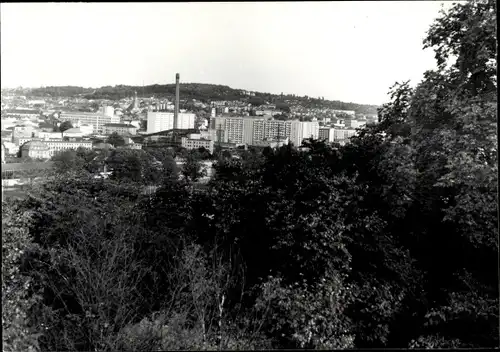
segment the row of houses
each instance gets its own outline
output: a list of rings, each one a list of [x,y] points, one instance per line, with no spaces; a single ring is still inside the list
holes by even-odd
[[[76,150],[80,148],[89,150],[92,149],[100,149],[103,143],[93,143],[92,141],[75,139],[69,140],[45,140],[33,139],[26,142],[20,147],[21,157],[29,157],[33,159],[49,159],[53,156],[61,152],[68,150]],[[142,145],[134,142],[129,137],[125,138],[125,148],[132,149],[142,149]],[[103,148],[109,148],[110,146],[106,144]]]

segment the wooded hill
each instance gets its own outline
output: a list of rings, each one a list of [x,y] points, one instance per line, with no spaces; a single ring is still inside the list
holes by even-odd
[[[312,98],[307,96],[285,95],[281,96],[276,94],[259,92],[255,92],[255,96],[251,97],[245,94],[244,90],[232,88],[228,86],[222,85],[195,83],[182,83],[180,86],[180,93],[183,99],[195,99],[204,102],[216,100],[236,101],[237,100],[253,103],[255,105],[261,105],[267,102],[274,103],[285,101],[289,103],[296,104],[311,108],[327,108],[343,110],[353,110],[357,113],[368,114],[376,114],[378,106],[374,105],[359,104],[348,102],[337,101],[332,101],[321,98]],[[130,86],[124,85],[110,86],[106,86],[98,88],[87,88],[71,86],[34,88],[24,94],[29,97],[67,97],[80,96],[89,99],[107,99],[116,100],[133,96],[135,91],[141,97],[149,97],[153,96],[158,97],[173,98],[175,94],[175,84],[169,84],[161,85],[156,84],[145,86]]]

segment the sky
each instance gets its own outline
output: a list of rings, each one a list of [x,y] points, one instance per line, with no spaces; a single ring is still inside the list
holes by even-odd
[[[397,81],[411,80],[413,86],[423,78],[423,72],[436,67],[433,50],[423,50],[422,42],[429,27],[438,16],[442,4],[448,9],[452,2],[428,1],[340,1],[336,2],[142,3],[5,3],[0,4],[1,66],[1,88],[71,85],[89,87],[174,83],[177,71],[182,82],[219,84],[252,91],[303,95],[363,104],[381,104],[388,101],[388,89]]]

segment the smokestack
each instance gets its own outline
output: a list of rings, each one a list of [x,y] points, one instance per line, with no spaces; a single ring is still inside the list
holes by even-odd
[[[176,91],[175,98],[174,117],[174,129],[177,129],[178,127],[178,122],[179,104],[179,93],[180,95],[179,81],[180,77],[179,73],[176,73]]]

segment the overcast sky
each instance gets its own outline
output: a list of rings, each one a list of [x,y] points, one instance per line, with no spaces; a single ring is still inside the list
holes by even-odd
[[[1,87],[34,87],[58,85],[93,87],[122,84],[131,85],[174,83],[176,71],[180,73],[181,82],[195,82],[227,85],[234,88],[276,93],[289,93],[357,103],[378,104],[386,102],[388,89],[396,81],[411,79],[414,84],[420,81],[424,71],[435,67],[433,51],[422,51],[422,41],[430,25],[439,14],[442,1],[346,2],[206,3],[61,3],[1,4]],[[451,7],[451,2],[444,2],[445,8]]]

